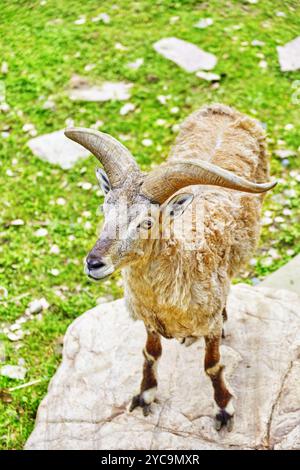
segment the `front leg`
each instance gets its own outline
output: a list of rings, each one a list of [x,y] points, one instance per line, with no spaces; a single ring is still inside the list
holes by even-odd
[[[230,432],[233,425],[234,408],[233,407],[232,400],[233,396],[228,389],[224,377],[224,366],[220,362],[220,351],[221,333],[216,336],[205,336],[205,372],[210,377],[214,390],[214,398],[219,408],[219,411],[216,415],[215,419],[216,429],[219,430],[225,425]]]
[[[142,407],[144,416],[148,416],[151,410],[151,404],[155,399],[157,388],[157,364],[162,352],[161,342],[160,337],[157,333],[147,330],[147,340],[146,345],[143,351],[144,356],[143,377],[140,388],[140,393],[133,397],[130,407],[130,412],[134,410],[137,407]]]

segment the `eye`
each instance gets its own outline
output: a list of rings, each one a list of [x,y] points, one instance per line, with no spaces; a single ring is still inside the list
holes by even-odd
[[[138,229],[140,227],[144,229],[148,230],[152,227],[153,223],[154,222],[150,219],[146,219],[138,225]]]

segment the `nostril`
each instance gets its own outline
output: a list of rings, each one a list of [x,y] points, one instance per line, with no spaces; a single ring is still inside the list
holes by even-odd
[[[101,268],[105,266],[105,263],[100,260],[96,259],[90,259],[92,260],[87,260],[87,265],[89,269],[97,269]]]

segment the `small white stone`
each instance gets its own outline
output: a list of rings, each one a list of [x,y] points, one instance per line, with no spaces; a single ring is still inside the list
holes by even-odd
[[[288,131],[294,129],[294,125],[292,124],[286,124],[284,128],[284,129]]]
[[[80,25],[85,24],[86,20],[87,19],[83,16],[74,21],[75,26],[76,25]]]
[[[85,64],[84,71],[89,72],[93,70],[96,66],[96,64],[87,64],[86,66]]]
[[[199,70],[196,74],[197,77],[203,79],[207,81],[219,81],[221,77],[220,76],[220,75],[208,72],[200,71]]]
[[[180,17],[178,16],[172,16],[169,21],[169,24],[173,25],[173,24],[177,23],[180,19]]]
[[[277,223],[282,223],[286,220],[282,217],[280,216],[276,216],[278,217],[275,217],[274,221]]]
[[[14,175],[14,174],[11,169],[7,169],[6,171],[6,175],[10,177],[13,177]]]
[[[105,24],[109,24],[110,22],[110,16],[106,13],[100,13],[99,15],[93,18],[92,17],[92,22],[97,22],[101,21]]]
[[[293,249],[288,249],[286,252],[287,255],[289,256],[293,256],[295,252],[294,251]]]
[[[55,108],[55,102],[53,100],[47,99],[49,100],[45,101],[42,107],[43,109],[48,110],[54,110]]]
[[[296,152],[292,150],[288,149],[279,149],[274,151],[275,155],[282,159],[284,159],[295,156],[296,154]]]
[[[160,103],[164,105],[168,102],[167,101],[171,98],[171,95],[159,95],[158,94],[157,99],[159,102]]]
[[[78,186],[84,190],[88,190],[87,191],[92,189],[92,184],[88,182],[80,182],[79,181]]]
[[[56,202],[58,205],[62,206],[66,204],[66,200],[63,198],[61,197],[57,199]]]
[[[7,104],[9,103],[3,102],[1,103],[0,104],[0,111],[4,113],[6,113],[10,110],[10,106]]]
[[[132,62],[129,62],[127,65],[127,67],[133,70],[136,70],[140,68],[144,63],[144,59],[143,58],[139,58]]]
[[[197,28],[202,29],[207,28],[207,27],[212,25],[213,23],[213,19],[211,18],[206,18],[199,20],[194,26]]]
[[[292,215],[292,211],[290,209],[286,208],[284,208],[283,211],[283,215],[288,216]]]
[[[92,225],[90,221],[86,221],[84,225],[84,227],[86,230],[90,230],[92,227]]]
[[[126,51],[128,48],[121,43],[119,42],[115,43],[115,46],[114,46],[116,50],[122,51]]]
[[[23,132],[27,133],[35,129],[35,127],[32,123],[28,123],[24,125],[23,126],[22,128]]]
[[[157,119],[155,123],[156,123],[157,126],[162,126],[166,125],[167,121],[164,119]]]
[[[281,11],[277,11],[276,14],[277,17],[286,17],[286,13],[285,13]]]
[[[15,342],[20,340],[23,339],[24,335],[24,332],[21,330],[17,330],[19,331],[9,333],[8,332],[7,337],[10,341]]]
[[[262,220],[262,225],[267,226],[271,225],[273,223],[273,219],[269,217],[263,217]]]
[[[11,221],[10,225],[15,226],[20,226],[24,225],[24,221],[21,219],[16,219],[12,221]]]
[[[90,211],[83,211],[82,216],[88,218],[90,218],[92,214],[91,213]]]
[[[252,267],[253,266],[257,265],[257,259],[253,258],[252,258],[249,263]]]
[[[35,231],[34,235],[38,237],[43,237],[48,235],[48,230],[44,228],[39,228],[39,229]]]
[[[153,145],[153,143],[152,139],[146,138],[142,140],[142,145],[145,147],[149,147]]]
[[[266,43],[260,40],[253,40],[251,43],[252,46],[263,47],[265,44]]]
[[[55,277],[59,276],[60,272],[58,269],[53,268],[53,269],[50,270],[50,273]]]
[[[265,69],[269,66],[268,65],[266,61],[265,60],[261,60],[258,65],[259,65],[260,68]]]
[[[173,106],[170,110],[170,111],[172,114],[176,114],[180,111],[179,107],[175,106],[174,108]]]
[[[8,73],[8,63],[4,61],[3,63],[2,61],[1,68],[1,72],[4,76],[5,75]]]
[[[3,376],[13,379],[23,380],[26,376],[27,370],[25,367],[21,366],[10,365],[6,365],[1,368],[0,373]]]
[[[68,239],[70,240],[68,241],[73,241],[77,238],[73,235],[69,235]]]
[[[52,245],[50,249],[50,254],[58,254],[60,253],[60,249],[58,245]]]
[[[123,105],[120,110],[120,115],[122,116],[126,115],[131,112],[135,110],[135,105],[132,103],[127,103]]]
[[[178,133],[180,129],[180,125],[178,124],[174,124],[172,127],[172,132],[174,133]]]
[[[21,329],[21,328],[20,324],[16,323],[15,323],[11,325],[9,329],[10,329],[10,331],[14,332]]]

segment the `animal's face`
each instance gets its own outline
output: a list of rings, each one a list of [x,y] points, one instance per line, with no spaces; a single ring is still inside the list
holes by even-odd
[[[171,224],[173,219],[183,213],[193,199],[191,194],[181,194],[172,199],[168,204],[154,204],[148,199],[139,193],[140,184],[136,184],[132,187],[130,180],[126,181],[121,188],[113,189],[105,172],[97,168],[97,177],[105,197],[102,209],[104,220],[100,237],[87,257],[85,270],[88,276],[96,280],[101,279],[111,274],[117,269],[137,261],[146,256],[151,246],[152,241],[159,238],[163,232],[162,225]]]

